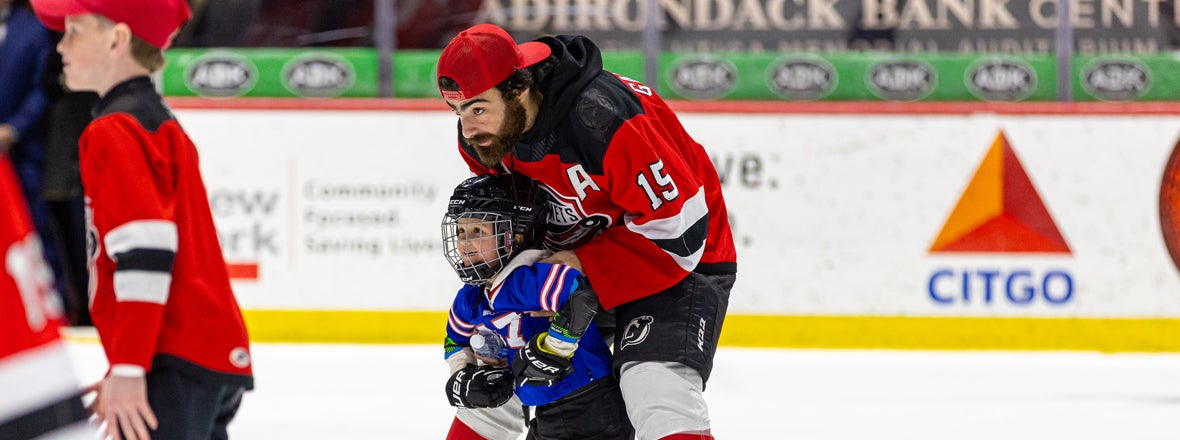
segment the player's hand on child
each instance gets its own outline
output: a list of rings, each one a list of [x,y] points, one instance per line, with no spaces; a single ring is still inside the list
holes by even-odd
[[[572,267],[580,272],[584,269],[583,268],[579,259],[573,251],[558,251],[540,261],[544,263],[560,264]]]
[[[572,359],[573,351],[569,350],[568,354],[563,354],[556,351],[547,342],[547,333],[541,333],[530,340],[528,344],[518,350],[512,363],[512,372],[518,385],[550,385],[572,371]]]
[[[110,375],[103,380],[89,387],[85,390],[95,392],[96,396],[90,408],[91,412],[97,416],[99,424],[106,423],[105,436],[117,440],[150,440],[149,428],[153,430],[158,427],[158,422],[147,401],[146,384],[144,377],[131,377]]]
[[[514,392],[512,377],[507,369],[488,365],[482,366],[469,365],[455,372],[446,383],[446,392],[448,400],[452,406],[468,408],[491,408],[498,407],[510,400]]]

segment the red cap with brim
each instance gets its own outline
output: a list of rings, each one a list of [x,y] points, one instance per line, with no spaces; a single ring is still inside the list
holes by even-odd
[[[161,49],[170,47],[172,34],[191,17],[191,12],[186,0],[31,0],[31,4],[38,18],[50,29],[60,32],[65,30],[65,18],[72,15],[93,14],[101,15],[114,22],[126,24],[134,35],[152,45]]]
[[[65,24],[65,17],[75,15],[91,13],[73,0],[32,0],[31,3],[37,16],[44,25],[50,29],[59,32],[64,32]]]
[[[459,85],[459,91],[442,90],[445,99],[455,101],[469,99],[484,92],[506,79],[516,70],[531,66],[549,57],[552,51],[547,44],[534,41],[518,45],[504,29],[492,24],[480,24],[463,31],[453,38],[440,55],[436,80],[447,76]]]

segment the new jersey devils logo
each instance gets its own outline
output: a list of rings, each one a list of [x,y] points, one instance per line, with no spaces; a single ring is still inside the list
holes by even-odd
[[[232,365],[239,368],[245,368],[249,366],[251,362],[251,359],[249,353],[245,347],[237,347],[231,350],[229,358]]]
[[[546,186],[542,186],[550,207],[546,224],[546,243],[551,249],[565,250],[574,249],[583,245],[611,225],[611,218],[603,214],[590,214],[585,211],[577,198],[570,198],[562,196]]]
[[[654,321],[653,317],[649,315],[645,315],[633,319],[624,327],[622,341],[619,350],[622,350],[629,346],[638,345],[645,341],[649,335],[651,330],[651,325]]]

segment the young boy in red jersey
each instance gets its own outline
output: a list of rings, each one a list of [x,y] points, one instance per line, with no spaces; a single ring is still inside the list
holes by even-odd
[[[87,417],[78,389],[77,381],[58,333],[62,318],[60,299],[52,289],[53,278],[42,256],[42,246],[36,234],[12,166],[6,157],[0,156],[0,217],[0,390],[4,391],[0,404],[0,439],[25,439],[47,437],[58,439],[94,439],[93,429],[86,423]]]
[[[197,150],[156,91],[148,75],[164,66],[163,51],[190,14],[185,0],[33,0],[35,12],[49,28],[65,32],[57,50],[62,54],[66,84],[73,90],[93,90],[101,96],[93,119],[81,136],[79,150],[88,221],[91,314],[111,367],[106,377],[92,388],[98,393],[92,410],[106,425],[106,433],[116,439],[225,439],[227,425],[236,413],[244,391],[253,387],[250,353],[245,326],[231,288],[198,164]]]

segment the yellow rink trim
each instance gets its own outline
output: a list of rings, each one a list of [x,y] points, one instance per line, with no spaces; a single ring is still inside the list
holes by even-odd
[[[1180,318],[1053,318],[806,316],[752,315],[730,314],[726,319],[721,340],[721,346],[738,347],[895,349],[965,350],[1077,350],[1113,352],[1180,352]],[[446,318],[445,312],[246,310],[244,314],[253,342],[316,342],[406,344],[441,344]]]

